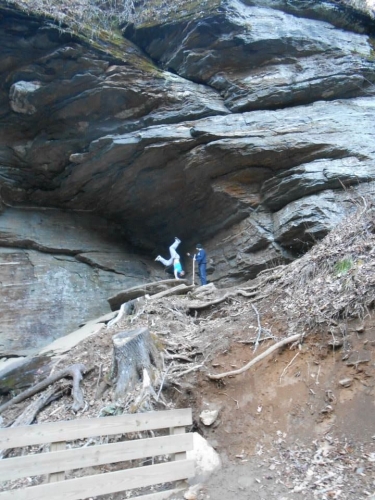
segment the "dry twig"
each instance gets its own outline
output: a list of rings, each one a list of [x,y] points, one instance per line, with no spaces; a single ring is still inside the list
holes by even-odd
[[[208,377],[213,380],[218,380],[228,376],[232,376],[240,374],[246,371],[254,365],[266,357],[279,348],[290,343],[301,339],[303,335],[301,334],[295,334],[295,335],[285,338],[272,346],[252,360],[240,369],[222,373],[220,374],[208,374]]]

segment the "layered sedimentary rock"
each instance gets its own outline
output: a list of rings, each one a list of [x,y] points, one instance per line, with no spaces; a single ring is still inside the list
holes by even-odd
[[[199,239],[209,253],[209,278],[220,286],[234,284],[255,276],[264,268],[297,258],[354,209],[352,190],[371,194],[375,177],[375,153],[372,145],[375,109],[374,25],[372,20],[360,17],[333,2],[206,0],[200,3],[186,1],[177,13],[173,7],[165,14],[123,27],[123,37],[116,35],[91,41],[39,17],[30,16],[0,1],[0,82],[0,192],[2,207],[0,226],[2,301],[4,318],[0,333],[3,344],[16,351],[24,341],[26,350],[72,330],[79,324],[110,309],[105,299],[121,289],[163,276],[163,269],[152,261],[157,253],[165,253],[174,236],[182,238],[181,254],[191,250]],[[22,325],[18,325],[20,310],[24,311]]]
[[[1,285],[0,308],[0,351],[1,355],[28,354],[56,338],[76,329],[83,323],[108,311],[107,297],[119,289],[130,287],[136,284],[149,281],[152,275],[148,259],[143,259],[123,244],[119,235],[106,221],[96,216],[51,210],[8,209],[0,215],[0,279]]]

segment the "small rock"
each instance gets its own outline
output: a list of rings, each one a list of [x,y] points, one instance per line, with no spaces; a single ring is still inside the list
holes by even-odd
[[[339,348],[343,346],[343,339],[330,339],[332,340],[328,341],[327,345],[332,348],[335,349]]]
[[[350,387],[352,385],[353,381],[353,379],[351,378],[344,378],[339,381],[339,384],[344,387]]]
[[[200,415],[200,418],[203,424],[207,426],[209,426],[213,424],[216,420],[218,416],[219,412],[218,410],[203,410]]]
[[[184,493],[184,499],[187,500],[196,500],[198,497],[199,490],[202,488],[201,484],[197,484],[192,486]]]
[[[360,351],[353,352],[349,357],[346,364],[348,366],[357,366],[361,363],[367,363],[371,361],[371,354],[369,351],[363,350],[358,350]]]
[[[333,412],[333,409],[331,405],[327,405],[319,412],[323,414],[328,414]]]
[[[215,439],[210,439],[209,443],[214,449],[218,448],[219,444],[217,440]]]
[[[195,461],[195,476],[196,480],[205,481],[210,475],[221,467],[221,462],[220,458],[218,454],[209,444],[204,438],[197,433],[193,433],[194,447],[193,451],[187,451],[187,458]]]

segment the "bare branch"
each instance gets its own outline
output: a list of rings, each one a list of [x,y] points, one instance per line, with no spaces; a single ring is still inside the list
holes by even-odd
[[[240,374],[246,371],[251,367],[269,355],[276,350],[283,346],[298,340],[304,336],[301,334],[295,334],[295,335],[285,338],[272,346],[252,360],[243,367],[239,369],[219,374],[208,374],[208,377],[213,380],[218,380],[228,376],[232,376]]]

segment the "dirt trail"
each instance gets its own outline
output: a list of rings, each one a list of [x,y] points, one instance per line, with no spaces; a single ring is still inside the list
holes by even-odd
[[[375,382],[374,323],[372,317],[357,331],[359,322],[351,322],[345,345],[334,351],[328,344],[331,335],[311,336],[301,347],[293,350],[286,348],[243,374],[214,383],[201,376],[193,404],[197,412],[207,408],[220,408],[220,416],[211,429],[200,423],[200,431],[222,456],[225,467],[208,481],[199,498],[251,499],[272,497],[280,499],[315,498],[325,499],[338,498],[351,500],[368,498],[375,494],[375,428],[374,410]],[[252,347],[236,344],[231,348],[216,356],[211,363],[220,372],[238,368],[248,362],[252,351]]]

